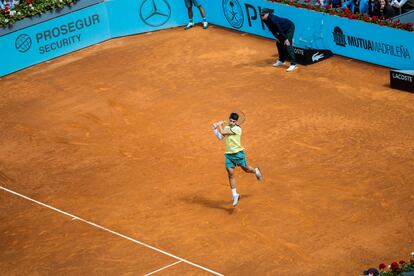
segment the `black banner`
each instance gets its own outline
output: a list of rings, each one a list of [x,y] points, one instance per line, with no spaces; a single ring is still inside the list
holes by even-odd
[[[306,48],[302,48],[294,46],[294,50],[296,59],[298,63],[304,65],[308,65],[313,64],[326,59],[332,56],[333,55],[331,51],[327,50],[313,49]]]
[[[410,92],[414,92],[414,70],[391,70],[390,73],[390,84],[391,88],[402,90]]]

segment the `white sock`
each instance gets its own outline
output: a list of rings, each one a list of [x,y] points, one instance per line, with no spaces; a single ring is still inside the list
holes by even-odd
[[[237,188],[230,189],[232,190],[233,197],[236,197],[238,195],[236,189]]]

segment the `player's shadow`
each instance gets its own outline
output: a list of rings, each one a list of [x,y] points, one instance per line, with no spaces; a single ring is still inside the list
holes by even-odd
[[[214,200],[206,198],[199,196],[193,196],[195,197],[188,198],[184,198],[183,200],[188,203],[201,205],[205,207],[222,210],[228,213],[228,214],[232,214],[234,212],[236,208],[232,207],[230,199],[229,201],[219,200]],[[242,200],[251,196],[249,195],[243,195],[240,200]]]
[[[242,63],[234,66],[236,67],[245,68],[254,66],[255,67],[259,67],[263,68],[271,66],[275,61],[275,59],[271,59],[267,58],[268,59],[257,60],[253,62],[247,63]]]

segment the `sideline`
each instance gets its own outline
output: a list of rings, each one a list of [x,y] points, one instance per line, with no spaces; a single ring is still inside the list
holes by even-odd
[[[28,200],[55,211],[59,213],[63,214],[72,218],[72,220],[78,220],[90,225],[108,232],[120,237],[141,245],[176,259],[180,261],[173,264],[173,265],[178,263],[183,262],[219,276],[223,276],[224,275],[214,271],[200,265],[196,264],[167,252],[132,238],[117,232],[104,227],[97,224],[81,218],[51,206],[43,203],[31,198],[13,191],[1,186],[0,185],[0,189]],[[167,268],[168,266],[161,269]],[[151,273],[155,273],[155,271]]]

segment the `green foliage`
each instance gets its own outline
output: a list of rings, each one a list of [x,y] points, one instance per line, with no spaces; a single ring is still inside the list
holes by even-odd
[[[80,0],[23,0],[18,4],[17,4],[11,9],[9,4],[4,9],[0,10],[0,27],[6,27],[11,25],[17,21],[24,19],[24,18],[40,16],[45,12],[53,10],[60,9],[68,5],[72,5]]]
[[[401,23],[400,20],[396,20],[381,18],[379,18],[376,16],[371,17],[365,14],[353,13],[348,9],[333,8],[331,5],[326,6],[322,6],[318,5],[310,4],[310,0],[305,0],[305,4],[303,3],[299,3],[298,0],[266,0],[270,2],[275,2],[292,6],[299,8],[309,9],[318,12],[327,13],[331,15],[350,19],[351,20],[358,20],[383,26],[410,31],[414,31],[414,24],[409,24]]]

